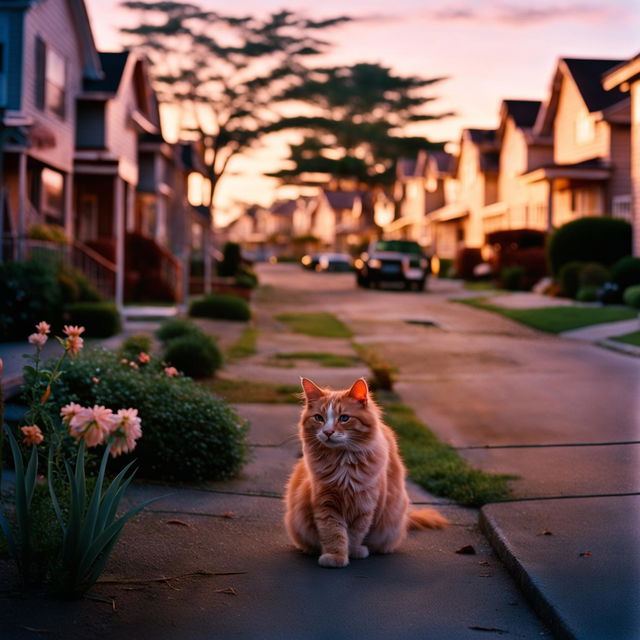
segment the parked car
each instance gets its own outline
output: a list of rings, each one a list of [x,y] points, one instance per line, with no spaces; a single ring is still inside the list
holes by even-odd
[[[353,270],[353,263],[351,258],[348,254],[338,253],[319,253],[306,255],[300,261],[305,268],[319,272],[325,271],[336,272],[345,272]]]
[[[357,285],[363,287],[377,287],[384,283],[402,283],[407,290],[423,290],[430,270],[429,260],[418,243],[407,240],[379,240],[370,244],[366,252],[362,253],[355,263]]]

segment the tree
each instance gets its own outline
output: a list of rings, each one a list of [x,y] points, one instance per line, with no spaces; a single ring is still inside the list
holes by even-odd
[[[120,5],[138,14],[139,25],[120,29],[148,56],[159,100],[174,105],[179,111],[181,131],[201,141],[204,146],[206,173],[212,187],[206,204],[210,209],[215,201],[216,188],[234,156],[251,146],[270,130],[268,125],[274,120],[272,109],[277,101],[287,94],[292,84],[306,73],[305,59],[326,50],[328,43],[315,34],[350,20],[345,16],[313,21],[287,10],[272,13],[263,19],[252,16],[230,16],[203,10],[198,4],[168,1],[125,1]]]
[[[282,99],[299,101],[315,107],[317,115],[286,118],[272,125],[273,130],[296,128],[310,133],[299,144],[291,144],[289,160],[293,167],[271,174],[288,182],[301,183],[303,173],[327,173],[337,178],[347,178],[368,184],[386,184],[392,181],[395,174],[395,163],[399,156],[415,156],[420,149],[442,149],[442,144],[432,143],[424,138],[403,135],[408,125],[446,117],[451,113],[430,114],[423,109],[434,100],[423,91],[445,79],[395,75],[390,69],[379,64],[359,63],[354,65],[309,70],[302,82],[284,89]]]

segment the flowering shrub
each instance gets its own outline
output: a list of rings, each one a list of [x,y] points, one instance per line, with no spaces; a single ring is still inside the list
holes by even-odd
[[[55,384],[54,395],[60,405],[74,402],[84,406],[101,406],[110,407],[135,406],[144,426],[144,434],[135,451],[139,474],[146,478],[166,480],[197,481],[220,480],[236,476],[247,457],[246,426],[231,407],[192,380],[179,374],[176,367],[168,366],[153,357],[144,365],[138,359],[131,361],[103,349],[94,349],[64,363],[64,375]]]
[[[37,348],[32,365],[25,366],[26,388],[25,393],[29,406],[25,418],[30,424],[21,427],[23,445],[30,448],[29,460],[25,468],[22,452],[12,430],[6,429],[15,467],[15,501],[12,518],[0,510],[0,527],[25,582],[36,582],[49,577],[62,595],[76,597],[82,595],[97,580],[127,520],[149,503],[143,504],[117,519],[116,514],[120,499],[133,475],[128,473],[132,463],[126,466],[103,493],[108,455],[116,456],[133,450],[142,433],[137,409],[120,409],[116,413],[102,405],[87,407],[71,402],[56,412],[51,389],[59,381],[67,355],[75,358],[83,347],[83,327],[68,325],[64,327],[65,338],[57,338],[63,349],[62,356],[47,366],[42,366],[40,353],[50,334],[51,326],[43,321],[36,325],[37,331],[29,336],[28,341]],[[42,558],[41,541],[42,535],[34,515],[34,498],[40,456],[46,461],[50,506],[61,530],[60,543],[49,557]],[[106,444],[91,496],[87,501],[87,480],[85,470],[85,449]],[[74,461],[67,454],[70,437],[76,443]],[[39,453],[38,446],[47,441],[48,455]]]

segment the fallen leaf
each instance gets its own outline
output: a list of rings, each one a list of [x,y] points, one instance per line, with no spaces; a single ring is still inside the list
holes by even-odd
[[[503,629],[490,627],[476,626],[472,626],[468,628],[471,630],[478,631],[495,633],[500,635],[509,633],[508,631]]]
[[[166,521],[166,524],[183,526],[184,527],[191,528],[190,524],[181,520],[175,519],[170,520]]]
[[[237,517],[237,515],[235,512],[231,511],[225,511],[220,514],[222,517],[232,519]]]
[[[540,536],[551,536],[554,534],[550,531],[545,529],[546,530],[543,530],[536,535]]]
[[[482,560],[481,562],[480,560],[478,564],[481,566],[490,566],[490,562],[486,560]]]
[[[483,573],[479,574],[479,577],[484,578],[488,578],[493,576],[493,574],[491,573]]]
[[[455,551],[456,554],[469,555],[475,555],[476,553],[475,548],[471,545],[467,545],[462,547]]]

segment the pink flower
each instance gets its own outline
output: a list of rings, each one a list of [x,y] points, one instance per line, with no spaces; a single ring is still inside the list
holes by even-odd
[[[38,350],[42,348],[47,341],[47,335],[43,333],[32,333],[28,338],[28,343],[35,345]]]
[[[138,355],[138,360],[141,364],[145,364],[150,362],[151,358],[148,353],[142,352]]]
[[[42,433],[39,427],[35,425],[30,426],[25,426],[21,427],[21,431],[22,431],[25,437],[23,439],[24,444],[32,444],[37,445],[41,443],[44,438]]]
[[[92,377],[92,379],[91,379],[94,384],[98,384],[100,381],[100,379],[96,377]]]
[[[76,403],[72,402],[61,408],[60,413],[62,417],[62,422],[68,425],[73,417],[77,415],[77,414],[85,409],[82,406]]]
[[[85,331],[84,327],[68,325],[64,325],[63,333],[70,338],[72,337],[79,338],[81,334]]]
[[[50,333],[51,325],[44,321],[42,321],[36,325],[35,324],[36,328],[40,334],[48,334]]]
[[[111,430],[113,418],[113,412],[103,406],[94,405],[94,408],[84,408],[73,416],[69,422],[69,434],[77,440],[83,438],[88,448],[101,444]]]
[[[121,364],[128,364],[129,362],[126,358],[122,358],[120,361]]]
[[[65,349],[67,349],[72,356],[76,356],[83,347],[83,339],[76,335],[70,335],[65,341]]]
[[[111,455],[115,457],[123,453],[127,453],[131,451],[135,448],[137,439],[142,435],[141,422],[137,409],[130,408],[128,409],[120,409],[112,418],[112,428],[111,426],[112,441]]]
[[[175,377],[179,375],[178,371],[174,366],[164,367],[164,373],[169,377]]]
[[[139,369],[139,367],[137,363],[133,361],[132,361],[128,363],[132,369],[137,370]]]

